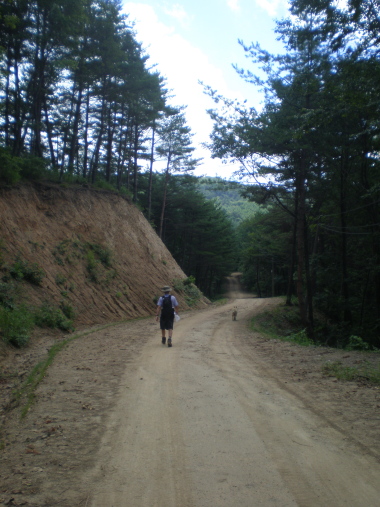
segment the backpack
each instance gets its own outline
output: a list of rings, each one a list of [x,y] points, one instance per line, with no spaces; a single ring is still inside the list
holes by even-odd
[[[162,297],[162,304],[161,315],[166,318],[170,318],[174,316],[174,309],[172,305],[172,300],[171,295],[166,295]]]

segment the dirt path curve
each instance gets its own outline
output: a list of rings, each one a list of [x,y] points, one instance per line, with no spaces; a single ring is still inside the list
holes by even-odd
[[[254,355],[244,342],[248,317],[261,310],[271,301],[243,297],[233,277],[232,289],[236,298],[226,306],[184,317],[176,327],[173,349],[161,346],[156,338],[149,341],[143,351],[133,372],[126,372],[122,380],[122,388],[116,409],[111,415],[108,429],[101,443],[96,469],[87,478],[92,506],[137,507],[209,507],[295,506],[380,506],[379,464],[372,456],[365,456],[348,444],[345,437],[289,392],[256,364]],[[237,323],[232,321],[230,314],[236,304],[239,310]]]
[[[237,276],[230,278],[230,301],[225,305],[183,314],[175,327],[172,349],[160,344],[160,332],[153,318],[102,330],[85,338],[73,341],[55,362],[37,393],[37,400],[26,422],[9,430],[8,438],[13,444],[6,448],[2,472],[3,486],[0,505],[109,507],[291,507],[380,507],[380,454],[373,448],[367,432],[350,430],[356,424],[339,419],[344,404],[332,408],[319,395],[321,383],[314,382],[315,392],[292,381],[274,366],[275,352],[263,354],[247,325],[252,315],[275,303],[272,299],[256,299],[240,291]],[[238,306],[238,321],[232,321],[231,313],[234,306]],[[366,434],[368,439],[362,441],[355,436]]]

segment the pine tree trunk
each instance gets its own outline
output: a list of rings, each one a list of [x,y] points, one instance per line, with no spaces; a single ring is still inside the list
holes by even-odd
[[[163,229],[165,210],[166,205],[167,189],[169,178],[169,174],[171,155],[169,152],[167,163],[166,171],[165,176],[164,189],[162,206],[160,220],[159,236],[161,240],[163,237]]]
[[[296,191],[298,195],[298,205],[296,217],[297,245],[297,293],[300,315],[302,323],[307,329],[309,326],[307,315],[307,310],[305,298],[304,282],[305,264],[305,185],[305,168],[304,166],[305,162],[304,157],[301,153],[300,164],[296,180]]]
[[[152,197],[152,188],[153,172],[154,154],[155,132],[155,121],[154,119],[152,130],[151,148],[150,161],[149,178],[148,199],[148,221],[149,221],[151,217]]]

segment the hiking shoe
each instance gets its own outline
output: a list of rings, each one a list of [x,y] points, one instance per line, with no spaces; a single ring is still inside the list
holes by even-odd
[[[170,337],[168,340],[168,347],[172,347],[172,341]]]
[[[166,337],[162,337],[162,344],[164,344],[165,346],[166,342]]]

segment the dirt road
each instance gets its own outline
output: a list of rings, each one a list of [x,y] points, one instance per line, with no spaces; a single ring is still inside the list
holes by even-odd
[[[34,446],[36,453],[23,453],[18,467],[41,468],[26,475],[9,504],[12,490],[3,493],[3,505],[122,507],[263,507],[271,506],[332,507],[380,507],[380,464],[378,446],[371,446],[371,432],[362,441],[352,422],[341,414],[349,399],[338,406],[326,402],[275,366],[276,352],[264,355],[258,346],[262,341],[246,329],[251,315],[272,304],[275,300],[256,299],[241,293],[236,284],[229,304],[183,315],[175,327],[172,349],[161,345],[159,332],[153,319],[98,332],[98,351],[92,340],[91,355],[85,340],[73,342],[66,354],[51,369],[24,431],[35,432],[36,439],[22,442],[23,448]],[[41,438],[42,428],[56,427],[53,436]],[[120,337],[129,332],[129,346],[120,346]],[[238,308],[238,321],[231,321],[231,311],[236,304]],[[324,387],[323,380],[314,380],[315,393]],[[61,383],[65,383],[66,404],[62,403]],[[371,391],[371,404],[378,400],[378,392]],[[67,377],[68,367],[73,370],[72,385]],[[97,366],[101,349],[104,365]],[[116,335],[120,347],[111,346]],[[379,411],[372,407],[370,412],[378,417]],[[290,352],[286,345],[282,352]],[[39,481],[32,479],[40,474]],[[378,422],[373,421],[373,431]]]

